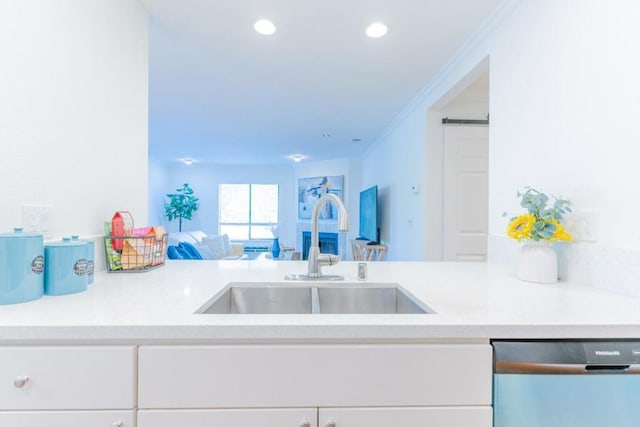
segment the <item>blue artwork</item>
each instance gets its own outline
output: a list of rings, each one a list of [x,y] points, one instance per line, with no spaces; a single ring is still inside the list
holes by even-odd
[[[310,219],[314,208],[320,198],[324,195],[330,193],[334,194],[342,199],[342,190],[343,176],[323,176],[325,177],[303,178],[299,179],[298,190],[298,219]],[[320,213],[320,219],[329,220],[337,220],[337,211],[332,203],[326,203],[323,207]]]

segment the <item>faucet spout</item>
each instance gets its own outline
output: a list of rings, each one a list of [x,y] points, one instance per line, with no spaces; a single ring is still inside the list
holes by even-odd
[[[311,241],[308,259],[308,269],[307,278],[322,278],[321,269],[322,265],[333,265],[338,263],[340,259],[339,256],[330,254],[321,254],[319,246],[319,235],[318,224],[321,210],[324,205],[333,201],[338,210],[338,231],[348,231],[349,225],[348,214],[346,208],[340,198],[333,194],[329,193],[320,198],[318,202],[315,206],[312,215],[312,222]]]

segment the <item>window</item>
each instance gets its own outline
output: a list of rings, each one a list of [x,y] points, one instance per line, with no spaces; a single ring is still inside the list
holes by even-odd
[[[226,234],[233,240],[269,239],[273,238],[271,227],[278,223],[278,185],[264,184],[220,184],[219,191],[219,234]]]

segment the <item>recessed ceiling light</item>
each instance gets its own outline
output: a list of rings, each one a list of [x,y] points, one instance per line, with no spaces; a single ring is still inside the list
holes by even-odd
[[[266,35],[271,35],[275,33],[276,32],[276,28],[274,24],[270,21],[265,19],[262,19],[255,22],[254,27],[255,31],[256,31],[261,34]]]
[[[187,165],[192,165],[193,163],[193,159],[189,158],[186,158],[182,159],[182,162]]]
[[[388,31],[387,27],[384,23],[378,22],[373,22],[366,30],[366,35],[372,38],[378,38],[384,36],[387,32]]]
[[[301,162],[304,158],[304,156],[297,154],[295,155],[291,155],[290,158],[292,160],[295,162]]]
[[[330,138],[331,136],[331,134],[327,133],[323,133],[322,136],[322,138]]]

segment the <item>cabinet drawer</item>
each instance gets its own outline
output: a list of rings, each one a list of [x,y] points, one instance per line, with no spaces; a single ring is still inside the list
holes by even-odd
[[[0,425],[10,427],[105,427],[135,427],[135,412],[131,410],[129,411],[50,411],[28,412],[0,412]]]
[[[142,410],[138,412],[138,427],[172,427],[181,426],[200,427],[209,426],[242,427],[253,426],[302,427],[306,426],[317,427],[317,408],[297,408],[295,409],[262,409],[226,410]]]
[[[336,426],[371,427],[408,426],[472,427],[492,427],[492,407],[433,407],[429,408],[421,407],[407,407],[405,408],[328,408],[319,410],[319,426],[328,426],[333,422]]]
[[[0,347],[0,410],[45,409],[128,409],[135,407],[135,372],[136,354],[135,347],[109,346],[92,347],[72,346],[63,347]]]
[[[364,406],[487,405],[491,403],[492,354],[490,345],[303,345],[245,346],[149,346],[139,348],[139,408],[215,408],[250,407]]]

